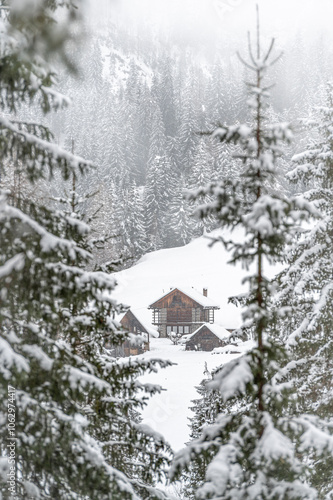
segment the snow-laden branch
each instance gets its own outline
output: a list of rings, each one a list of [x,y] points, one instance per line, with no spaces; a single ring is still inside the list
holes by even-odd
[[[25,131],[20,129],[17,125],[8,118],[2,114],[0,114],[0,126],[10,131],[16,136],[21,138],[21,140],[47,153],[54,161],[61,160],[65,160],[73,170],[80,168],[93,168],[93,163],[86,160],[78,156],[72,154],[55,144],[51,143]]]
[[[4,265],[0,266],[0,279],[1,279],[8,276],[14,271],[19,271],[23,269],[25,263],[25,259],[24,255],[21,253],[17,255],[8,260]]]
[[[6,201],[6,196],[0,193],[0,220],[9,219],[16,219],[31,229],[32,231],[40,236],[40,244],[42,252],[53,252],[59,249],[67,251],[74,260],[77,254],[86,259],[90,258],[91,254],[78,246],[75,243],[60,237],[56,236],[48,231],[41,225],[18,208],[8,205]]]
[[[214,377],[212,381],[208,382],[207,387],[213,390],[219,390],[224,401],[246,392],[247,384],[253,382],[254,376],[250,365],[251,363],[251,358],[248,354],[231,361],[224,366]]]

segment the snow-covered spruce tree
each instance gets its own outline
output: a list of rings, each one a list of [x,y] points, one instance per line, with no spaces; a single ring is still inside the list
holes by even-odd
[[[303,232],[295,243],[290,247],[288,268],[279,278],[279,293],[277,303],[281,306],[293,307],[295,311],[292,320],[281,324],[285,340],[290,347],[296,362],[290,366],[289,376],[295,383],[295,400],[298,412],[302,413],[310,410],[321,418],[330,419],[330,431],[333,436],[332,414],[333,410],[333,389],[331,375],[333,368],[333,273],[332,252],[333,218],[333,86],[330,82],[327,86],[326,101],[317,109],[316,118],[311,117],[311,140],[306,151],[293,157],[295,167],[288,175],[293,182],[307,187],[304,195],[309,201],[314,202],[321,212],[322,216],[311,224],[310,228]],[[319,491],[318,498],[333,498],[333,481],[332,476],[333,458],[326,460],[319,460],[314,457],[314,473],[312,481]]]
[[[190,71],[185,80],[180,103],[180,124],[177,137],[180,147],[178,163],[182,174],[186,177],[189,173],[193,160],[194,151],[199,141],[197,134],[200,129],[198,121],[198,114],[193,97],[197,95],[197,88],[194,73],[194,71]]]
[[[223,401],[218,391],[211,391],[206,384],[212,380],[212,375],[208,370],[206,365],[204,373],[205,377],[196,389],[200,397],[191,401],[192,405],[189,409],[195,414],[190,419],[190,440],[193,441],[199,439],[204,427],[215,423],[217,416],[223,408]],[[198,456],[190,465],[189,470],[183,474],[182,481],[184,484],[184,490],[186,494],[186,498],[195,498],[195,491],[204,483],[205,477],[205,473],[208,463],[206,457]]]
[[[147,247],[151,250],[156,250],[164,247],[167,239],[169,235],[165,233],[166,217],[167,216],[172,196],[173,181],[172,176],[172,168],[168,156],[164,155],[162,156],[156,156],[149,161],[147,176],[147,183],[145,187],[144,197],[146,224],[147,242]]]
[[[143,193],[139,190],[134,182],[126,189],[121,190],[118,194],[119,203],[118,204],[115,213],[117,224],[116,224],[118,235],[120,242],[120,250],[128,262],[128,264],[133,263],[141,257],[145,253],[147,245],[146,239],[144,213],[142,196],[143,198]]]
[[[177,186],[174,187],[168,212],[164,220],[164,230],[170,247],[182,246],[190,242],[194,234],[195,226],[196,221],[192,218],[192,211],[188,201],[185,197],[185,190],[184,181],[181,177]]]
[[[153,485],[167,460],[168,449],[162,439],[130,418],[144,403],[145,397],[159,388],[139,384],[136,376],[147,370],[155,370],[158,362],[118,361],[110,357],[104,347],[106,342],[116,345],[122,343],[127,335],[119,331],[112,317],[120,309],[110,297],[115,282],[105,273],[86,271],[90,258],[89,228],[76,215],[36,205],[26,200],[19,208],[10,204],[3,191],[0,197],[0,218],[1,250],[0,263],[1,325],[0,348],[0,485],[2,498],[119,499],[163,498],[163,494],[154,490]],[[7,21],[1,23],[1,62],[0,167],[10,164],[15,157],[25,168],[27,179],[32,183],[59,171],[65,180],[89,167],[87,162],[60,149],[52,143],[50,132],[37,124],[22,122],[19,117],[20,103],[38,102],[45,113],[65,100],[53,88],[53,69],[50,62],[57,53],[66,62],[63,46],[69,35],[70,21],[76,19],[78,13],[72,2],[40,0],[35,2],[8,2],[10,10]],[[1,14],[9,10],[2,3]]]
[[[191,191],[199,188],[202,186],[206,185],[211,181],[215,180],[215,173],[213,170],[214,164],[214,160],[211,149],[211,143],[206,138],[202,137],[194,153],[192,167],[188,180],[188,187]],[[211,231],[216,228],[216,221],[212,215],[197,220],[194,235],[198,237],[202,235],[205,231]],[[209,203],[211,197],[207,196],[204,198],[198,198],[195,203],[191,202],[188,203],[194,213],[196,206]]]
[[[162,113],[164,126],[166,131],[166,136],[176,137],[177,125],[174,90],[173,76],[173,72],[172,70],[174,63],[167,54],[163,54],[161,58],[160,79],[158,83],[157,94],[158,103]]]
[[[276,322],[276,314],[281,315],[283,311],[274,312],[270,306],[274,287],[264,274],[264,263],[282,260],[285,243],[290,239],[296,223],[314,209],[305,199],[285,199],[277,195],[268,195],[268,188],[274,182],[276,158],[281,154],[284,140],[290,140],[291,132],[287,124],[274,125],[267,122],[266,117],[268,90],[264,84],[264,76],[276,59],[272,58],[273,40],[267,52],[262,52],[258,23],[257,44],[254,50],[249,37],[249,62],[243,62],[255,75],[255,82],[248,86],[250,97],[248,101],[252,112],[252,123],[232,126],[220,126],[213,134],[222,141],[236,143],[239,149],[238,156],[243,164],[239,181],[231,178],[220,181],[200,190],[199,194],[211,194],[214,198],[213,203],[201,209],[202,217],[213,212],[219,219],[222,227],[231,229],[231,238],[222,236],[213,241],[220,241],[231,251],[231,263],[241,262],[247,269],[251,264],[255,270],[247,279],[249,286],[248,303],[244,313],[244,325],[253,329],[255,346],[250,352],[224,366],[215,376],[210,385],[211,389],[219,390],[226,406],[212,426],[205,427],[200,437],[176,455],[170,475],[175,479],[198,457],[209,462],[206,471],[205,483],[197,490],[196,497],[222,500],[255,499],[267,500],[316,499],[319,493],[308,482],[312,466],[303,458],[307,451],[316,449],[321,454],[325,447],[332,448],[331,437],[319,429],[320,421],[317,417],[303,416],[288,411],[289,384],[283,380],[283,368],[288,360],[286,352],[281,342],[275,340],[270,334]],[[243,228],[244,236],[241,240],[232,238],[232,230],[237,227]],[[241,397],[240,407],[229,407]]]

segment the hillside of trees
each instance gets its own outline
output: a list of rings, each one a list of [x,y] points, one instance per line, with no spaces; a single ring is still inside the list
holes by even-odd
[[[59,89],[73,101],[68,109],[53,114],[47,121],[58,143],[95,164],[95,170],[76,183],[75,189],[79,197],[85,195],[79,209],[88,216],[94,216],[94,230],[97,237],[110,238],[104,248],[95,254],[96,262],[101,263],[123,256],[126,267],[148,251],[182,245],[218,226],[214,217],[199,221],[193,217],[194,206],[184,198],[187,191],[196,189],[214,179],[218,179],[239,171],[239,162],[228,159],[233,146],[220,144],[200,132],[213,131],[217,125],[241,122],[248,119],[246,90],[243,81],[249,76],[236,55],[235,47],[244,48],[236,40],[217,40],[202,45],[166,33],[151,26],[128,26],[123,20],[89,26],[82,45],[71,48],[70,58],[80,69],[79,79],[68,73],[59,76]],[[320,100],[324,93],[324,84],[331,76],[331,67],[317,54],[330,52],[320,37],[313,44],[313,52],[304,51],[304,43],[300,35],[295,36],[294,43],[269,76],[269,82],[277,84],[273,90],[269,113],[272,121],[289,121],[295,128],[295,141],[279,164],[279,187],[283,190],[293,189],[285,180],[291,157],[302,147],[306,134],[300,122]],[[52,183],[52,197],[60,198],[74,190],[71,181],[65,188],[60,180]],[[49,185],[45,185],[37,196],[50,197]],[[313,65],[320,63],[320,71],[310,71]],[[14,179],[14,191],[20,189],[19,181]],[[36,108],[25,112],[36,115]]]

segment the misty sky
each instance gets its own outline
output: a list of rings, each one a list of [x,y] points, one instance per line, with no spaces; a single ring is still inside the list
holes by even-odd
[[[263,31],[279,38],[282,42],[298,33],[305,39],[311,39],[318,36],[331,37],[333,14],[333,0],[91,0],[94,14],[103,19],[112,19],[116,14],[125,20],[144,26],[147,22],[182,32],[191,37],[199,37],[213,33],[217,36],[243,36],[246,31],[255,27],[255,4],[259,3]]]

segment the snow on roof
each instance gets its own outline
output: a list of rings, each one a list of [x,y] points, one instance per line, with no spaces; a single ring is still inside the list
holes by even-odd
[[[140,323],[145,329],[149,335],[154,336],[152,337],[157,338],[159,337],[159,333],[156,327],[152,326],[151,323],[148,323],[147,320],[142,313],[142,312],[143,311],[130,308],[127,312],[117,316],[116,320],[120,323],[126,314],[126,313],[130,311],[137,319]]]
[[[217,337],[221,340],[229,340],[229,339],[232,334],[224,327],[220,325],[216,324],[204,323],[191,334],[183,335],[181,339],[180,338],[180,343],[183,344],[189,341],[195,335],[205,326]]]
[[[220,309],[220,307],[217,303],[213,301],[208,297],[205,296],[197,290],[193,288],[175,287],[174,287],[157,299],[153,304],[148,307],[150,308],[154,304],[171,293],[175,290],[177,290],[186,295],[199,304],[205,308],[215,308]]]
[[[131,309],[131,311],[138,320],[147,331],[149,334],[156,338],[160,337],[159,336],[159,333],[156,327],[155,327],[149,323],[147,321],[144,316],[141,312],[140,310],[135,310]]]
[[[255,344],[254,340],[249,340],[244,342],[240,341],[236,342],[235,344],[231,344],[223,347],[214,348],[211,354],[220,354],[239,353],[243,354],[249,351],[254,348]]]

